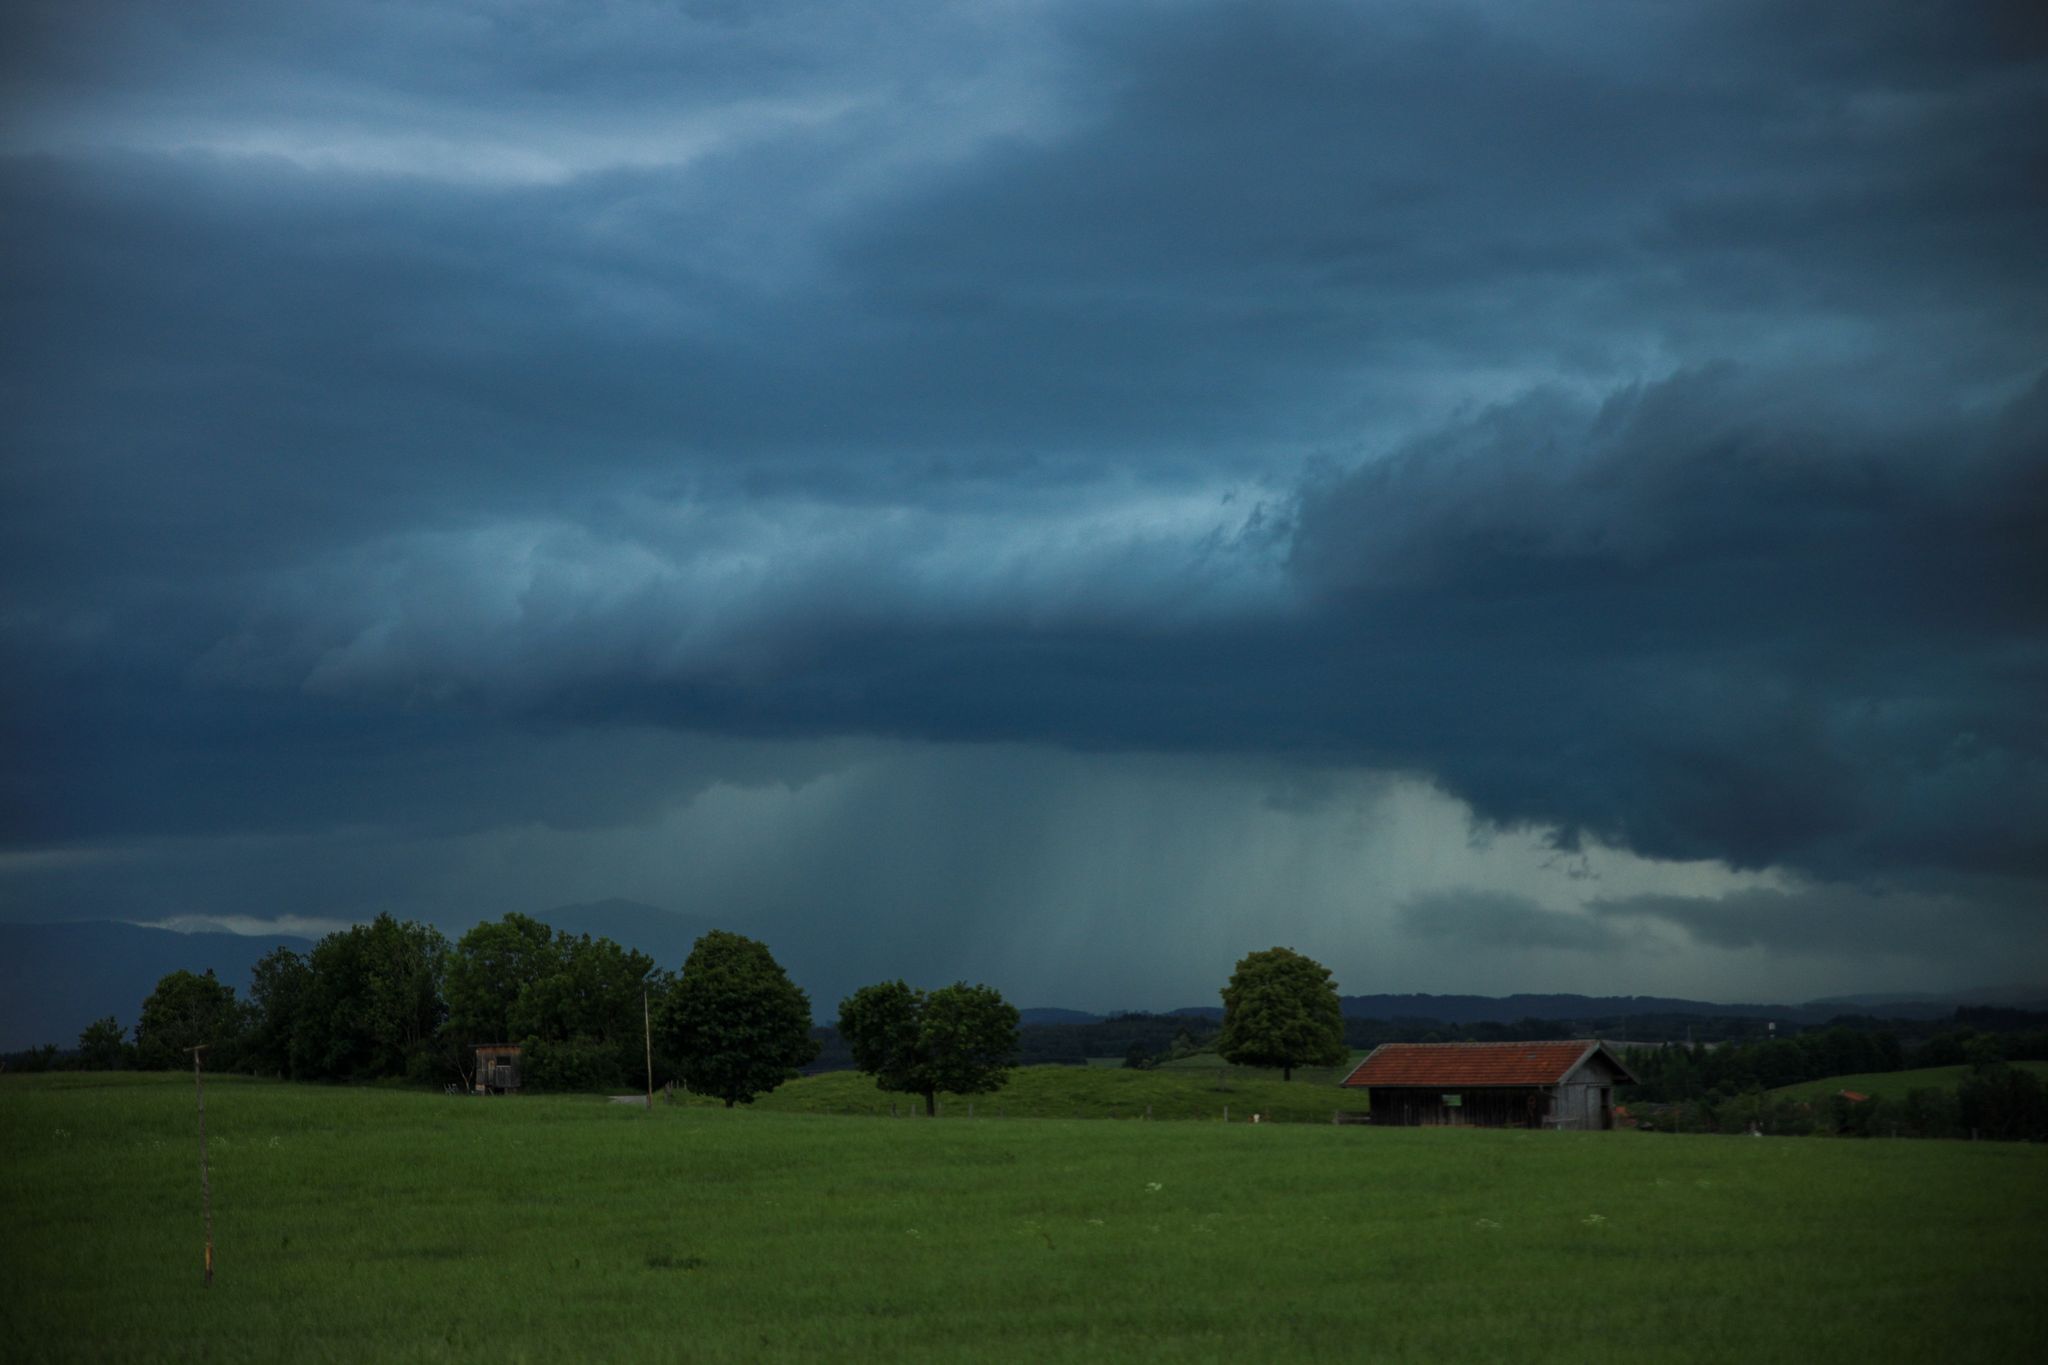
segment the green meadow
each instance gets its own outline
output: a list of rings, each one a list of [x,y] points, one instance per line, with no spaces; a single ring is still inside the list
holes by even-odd
[[[1770,1093],[1822,1101],[1844,1089],[1886,1100],[1903,1100],[1910,1092],[1918,1089],[1955,1090],[1972,1069],[1964,1064],[1889,1072],[1842,1075],[1782,1087]],[[2023,1061],[2011,1064],[2018,1069],[2029,1071],[2048,1082],[2048,1062]]]
[[[2042,1358],[2048,1257],[2048,1148],[2006,1144],[1340,1128],[1328,1124],[994,1117],[896,1120],[774,1108],[626,1107],[591,1098],[456,1099],[414,1092],[215,1079],[206,1085],[218,1278],[204,1290],[192,1078],[77,1073],[0,1079],[0,1213],[5,1247],[0,1359],[35,1360],[566,1360],[1461,1361],[2029,1361]],[[1011,1098],[1042,1082],[1023,1072]]]
[[[1207,1065],[1166,1067],[1147,1071],[1120,1068],[1044,1066],[1015,1069],[1002,1091],[982,1096],[940,1096],[941,1118],[975,1117],[1070,1119],[1172,1119],[1243,1120],[1255,1112],[1272,1121],[1331,1123],[1333,1110],[1364,1111],[1365,1096],[1337,1088],[1330,1078],[1349,1069],[1329,1069],[1283,1082],[1278,1071],[1219,1066],[1212,1057]],[[790,1082],[755,1102],[760,1111],[875,1117],[922,1111],[922,1098],[880,1091],[869,1075],[841,1070]],[[691,1103],[716,1104],[714,1100],[691,1096]]]

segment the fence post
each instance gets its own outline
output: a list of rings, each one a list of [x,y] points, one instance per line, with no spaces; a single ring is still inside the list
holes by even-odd
[[[643,988],[643,1033],[645,1049],[646,1075],[646,1102],[647,1112],[651,1115],[653,1108],[653,1094],[651,1052],[651,1017],[649,1010],[647,991]]]
[[[1229,1106],[1225,1105],[1223,1108],[1223,1121],[1227,1124],[1229,1121]]]
[[[193,1048],[197,1108],[204,1239],[203,1262],[203,1287],[210,1288],[213,1275],[213,1250],[211,1233],[210,1188],[206,1132],[205,1128],[202,1059],[210,1045],[201,1045]]]

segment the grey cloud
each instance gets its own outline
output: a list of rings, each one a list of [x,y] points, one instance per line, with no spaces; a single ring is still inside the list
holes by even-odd
[[[1597,953],[1617,948],[1625,938],[1614,925],[1579,914],[1547,909],[1525,896],[1467,889],[1425,893],[1408,898],[1396,911],[1396,922],[1404,933],[1461,949],[1549,949]]]
[[[1589,913],[1608,924],[1659,923],[1675,927],[1701,947],[1732,951],[1759,950],[1775,954],[1910,958],[1936,962],[1966,954],[1984,964],[2040,962],[2048,944],[2029,889],[2016,885],[1910,889],[1834,884],[1807,886],[1785,891],[1747,890],[1716,898],[1651,895],[1592,902]]]
[[[2040,872],[2047,851],[2023,814],[2043,800],[2047,740],[2024,697],[2044,683],[2033,657],[2048,605],[2042,385],[2000,412],[1968,416],[1891,391],[1877,415],[1841,380],[1716,370],[1675,377],[1574,417],[1547,403],[1514,404],[1310,493],[1302,505],[1295,563],[1338,620],[1384,652],[1408,725],[1384,736],[1393,753],[1427,763],[1485,813],[1562,825],[1663,856],[1717,856],[1753,866],[1781,860],[1830,872],[1923,861]]]
[[[14,7],[0,198],[9,455],[0,473],[0,800],[14,845],[179,833],[625,820],[662,799],[655,765],[524,792],[475,755],[601,733],[827,741],[846,736],[1278,755],[1299,765],[1428,773],[1489,819],[1676,856],[1848,876],[1932,868],[2047,876],[2048,743],[2042,732],[2048,419],[2040,24],[2021,6],[1991,10],[1995,41],[1953,7],[1623,4],[1590,17],[1522,6],[1002,7],[530,7],[494,26],[464,7]]]

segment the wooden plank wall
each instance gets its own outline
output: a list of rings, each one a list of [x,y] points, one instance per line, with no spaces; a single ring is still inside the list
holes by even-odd
[[[1517,1088],[1434,1089],[1374,1087],[1370,1090],[1372,1122],[1380,1125],[1423,1126],[1540,1127],[1548,1110],[1549,1092],[1543,1087]],[[1460,1095],[1463,1103],[1454,1106],[1443,1103],[1445,1095]]]

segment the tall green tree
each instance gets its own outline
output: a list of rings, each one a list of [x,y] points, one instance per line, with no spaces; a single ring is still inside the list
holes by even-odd
[[[556,947],[554,931],[544,923],[522,914],[508,913],[499,920],[479,923],[461,936],[449,952],[445,970],[445,996],[448,1009],[447,1026],[451,1036],[463,1045],[518,1042],[528,1033],[512,1021],[529,989],[561,967],[561,956]]]
[[[698,938],[663,1006],[661,1024],[665,1044],[689,1089],[721,1098],[728,1108],[776,1088],[817,1055],[818,1045],[810,1036],[810,1008],[807,994],[792,982],[764,944],[732,932],[712,931]]]
[[[112,1070],[124,1068],[129,1059],[129,1053],[122,1030],[112,1015],[94,1021],[80,1034],[78,1051],[80,1068],[87,1070]]]
[[[2037,1141],[2048,1138],[2048,1089],[2035,1074],[2000,1061],[1979,1066],[1961,1081],[1957,1090],[1958,1121],[1962,1128],[1980,1132],[1991,1139]]]
[[[303,955],[281,946],[261,958],[253,968],[250,995],[251,1026],[245,1063],[252,1071],[290,1077],[295,1075],[294,1053],[312,983],[312,969]]]
[[[402,1076],[425,1079],[436,1070],[434,1043],[445,1011],[440,990],[448,943],[433,927],[380,914],[373,922],[328,935],[315,944],[308,961],[311,978],[293,1047],[294,1074],[343,1078]]]
[[[1288,948],[1276,947],[1242,958],[1222,993],[1225,1014],[1217,1050],[1233,1064],[1282,1069],[1285,1081],[1296,1066],[1334,1066],[1348,1058],[1341,1008],[1332,974],[1317,962]]]
[[[859,1069],[872,1075],[882,1090],[923,1096],[927,1114],[935,1114],[937,1093],[972,1094],[991,1092],[1005,1084],[1018,1052],[1018,1011],[990,986],[959,983],[929,992],[914,990],[900,980],[863,987],[840,1003],[838,1028]]]
[[[535,919],[515,913],[472,927],[449,951],[446,967],[447,1024],[443,1032],[445,1054],[459,1067],[468,1048],[479,1042],[511,1042],[523,1046],[525,1083],[540,1089],[581,1090],[618,1085],[641,1074],[643,1063],[642,992],[659,1004],[669,983],[647,954],[624,948],[608,938],[562,933]]]
[[[203,1045],[210,1047],[209,1066],[225,1070],[237,1062],[246,1024],[244,1012],[235,1000],[234,989],[218,981],[210,968],[203,975],[180,969],[164,976],[143,1003],[135,1030],[137,1063],[145,1069],[172,1069],[191,1065],[190,1049]]]

